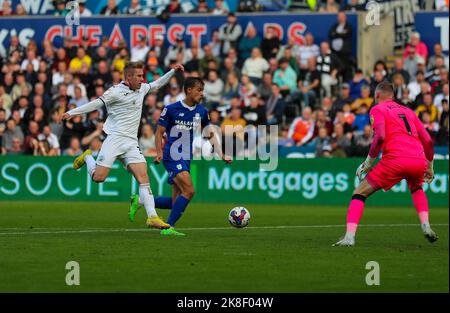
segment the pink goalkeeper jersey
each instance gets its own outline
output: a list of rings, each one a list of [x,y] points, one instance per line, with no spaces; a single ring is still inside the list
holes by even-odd
[[[396,158],[400,157],[425,159],[424,148],[420,136],[428,136],[423,133],[425,130],[421,122],[412,110],[391,100],[387,100],[374,106],[370,111],[370,117],[372,126],[375,132],[384,130],[384,141],[382,147],[383,158]]]

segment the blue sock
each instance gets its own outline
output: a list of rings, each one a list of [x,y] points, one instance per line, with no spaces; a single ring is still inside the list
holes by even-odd
[[[172,208],[172,198],[170,197],[158,197],[154,198],[155,203],[155,207],[161,209],[166,209],[171,210]]]
[[[179,219],[185,210],[190,201],[191,200],[186,199],[183,195],[179,195],[176,199],[175,203],[174,203],[169,217],[167,221],[167,223],[173,227],[175,224]]]

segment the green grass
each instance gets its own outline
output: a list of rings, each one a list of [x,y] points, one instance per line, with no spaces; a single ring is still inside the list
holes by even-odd
[[[429,244],[422,235],[414,209],[406,207],[366,207],[355,247],[331,247],[344,233],[346,207],[310,206],[247,205],[253,217],[250,226],[244,229],[233,229],[225,218],[232,205],[192,203],[177,226],[187,233],[186,237],[161,237],[157,231],[144,229],[144,210],[138,211],[137,222],[131,224],[127,218],[127,203],[17,202],[0,202],[0,292],[449,292],[449,251],[448,234],[449,208],[433,208],[430,213],[431,223],[438,224],[434,228],[440,236],[439,242]],[[81,286],[65,286],[66,263],[72,260],[80,262]],[[366,286],[365,278],[368,272],[365,268],[367,261],[377,261],[380,265],[381,286]],[[308,227],[265,228],[261,226],[298,226],[303,225],[336,225],[336,227]],[[160,211],[162,216],[167,218],[169,211]]]

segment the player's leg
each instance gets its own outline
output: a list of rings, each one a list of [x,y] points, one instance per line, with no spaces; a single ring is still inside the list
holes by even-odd
[[[365,204],[365,200],[380,188],[375,187],[370,184],[366,178],[361,183],[355,190],[353,193],[352,199],[348,208],[346,229],[346,233],[343,239],[339,241],[333,245],[340,246],[353,246],[355,242],[355,237],[358,225],[363,213]]]
[[[171,210],[172,208],[172,197],[166,197],[160,196],[162,197],[155,197],[155,207],[159,209],[166,209]]]
[[[167,197],[164,198],[169,198],[171,203],[171,208],[173,208],[174,204],[175,203],[177,198],[181,195],[181,191],[178,187],[175,182],[172,181],[172,196],[171,198]],[[185,234],[178,231],[172,227],[168,229],[161,230],[161,235],[172,236],[185,236]]]
[[[438,236],[431,228],[429,221],[429,207],[427,198],[425,193],[422,188],[424,173],[427,166],[427,162],[422,162],[415,160],[410,160],[410,164],[407,169],[407,180],[409,188],[411,192],[412,200],[418,216],[420,220],[422,230],[427,240],[431,242],[434,242],[438,240]]]
[[[173,203],[172,210],[167,222],[169,223],[173,228],[175,224],[181,217],[189,203],[194,196],[195,193],[194,188],[190,174],[188,171],[183,171],[179,173],[174,177],[174,182],[176,186],[179,190],[179,195],[175,199]]]
[[[149,178],[147,172],[147,162],[141,162],[139,163],[131,163],[127,165],[128,170],[133,174],[139,185],[139,196],[144,206],[147,213],[148,218],[147,222],[148,226],[161,229],[169,228],[169,225],[163,222],[158,216],[155,209],[153,195],[150,187]],[[134,217],[131,219],[134,220]]]

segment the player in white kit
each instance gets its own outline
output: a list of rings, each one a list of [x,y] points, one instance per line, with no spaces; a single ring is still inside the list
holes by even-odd
[[[176,71],[184,71],[183,65],[179,64],[174,65],[172,69],[156,81],[149,83],[144,83],[143,62],[128,62],[124,70],[124,81],[108,89],[101,97],[86,104],[64,113],[63,119],[69,119],[76,115],[90,112],[98,109],[105,105],[108,113],[103,129],[107,136],[98,155],[97,160],[94,159],[89,149],[75,159],[73,165],[74,169],[80,169],[85,163],[89,174],[96,183],[104,182],[115,160],[119,159],[133,175],[139,184],[139,196],[148,214],[147,225],[154,228],[163,229],[171,227],[160,219],[155,211],[154,200],[150,186],[147,171],[147,163],[139,147],[137,136],[140,123],[144,98],[148,92],[158,89],[167,84]]]

